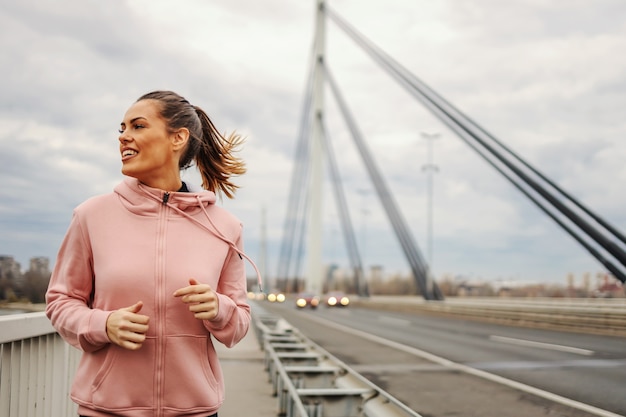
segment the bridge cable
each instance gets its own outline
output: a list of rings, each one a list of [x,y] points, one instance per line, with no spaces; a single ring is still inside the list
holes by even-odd
[[[355,236],[354,229],[350,217],[347,203],[336,158],[328,136],[328,131],[322,119],[322,115],[318,113],[317,117],[322,128],[322,144],[326,153],[333,188],[343,234],[355,280],[355,285],[358,295],[363,296],[369,296],[369,292],[367,288],[367,284],[364,279],[363,267]]]
[[[305,219],[303,214],[306,201],[303,196],[308,177],[309,164],[308,155],[310,116],[310,110],[312,101],[313,65],[310,64],[310,69],[306,84],[305,95],[302,105],[302,111],[294,159],[294,164],[289,192],[287,211],[283,228],[283,235],[278,266],[277,279],[289,280],[289,276],[293,250],[297,245],[298,229],[303,235]],[[300,253],[296,250],[296,256],[300,257]],[[298,273],[298,265],[294,273]]]
[[[457,126],[470,136],[463,139],[473,139],[483,146],[511,170],[547,200],[563,214],[608,251],[624,265],[626,261],[626,253],[613,242],[609,240],[542,187],[507,160],[503,156],[477,136],[475,132],[458,118],[464,119],[489,138],[499,143],[498,141],[442,98],[437,96],[429,87],[421,88],[418,84],[425,85],[390,57],[367,41],[351,27],[327,8],[328,15],[356,42],[385,69],[414,95],[441,120],[449,119],[446,123],[449,127]],[[596,250],[589,252],[608,268],[606,261]],[[436,98],[434,99],[422,90],[428,90]],[[624,274],[618,274],[618,278],[623,281]],[[524,162],[533,172],[537,173],[537,171]],[[506,176],[511,182],[515,183],[511,176]],[[530,199],[541,207],[536,199]],[[456,117],[450,114],[451,111],[457,113]],[[565,227],[563,223],[559,221],[558,223],[561,227]],[[582,245],[589,251],[589,245]],[[507,148],[503,147],[510,153],[515,154]],[[577,206],[582,206],[579,202],[575,202]],[[575,237],[577,241],[581,244],[581,240]],[[518,156],[514,155],[516,159],[521,160]],[[571,229],[565,228],[571,234]],[[600,217],[593,215],[594,219]],[[573,198],[565,193],[568,198]],[[614,272],[615,268],[609,268]],[[586,207],[585,211],[590,212]],[[458,129],[454,129],[458,133]]]
[[[404,220],[392,194],[388,188],[360,131],[333,77],[328,68],[324,66],[327,80],[352,136],[366,167],[379,198],[392,224],[394,230],[409,264],[421,293],[427,300],[442,299],[442,295],[434,280],[432,293],[426,286],[426,281],[429,270],[412,236],[408,231],[408,226]]]
[[[439,107],[439,108],[432,109],[433,103],[429,101],[423,102],[424,104],[432,110],[438,117],[459,134],[464,131],[459,132],[458,128],[464,129],[467,134],[471,135],[464,126],[458,124],[454,124],[451,122],[459,122],[451,118],[452,121],[447,121],[443,118],[438,115],[437,110],[441,111],[446,114],[450,117],[450,115]],[[589,253],[591,253],[612,272],[616,272],[614,267],[609,267],[606,263],[606,259],[600,256],[597,251],[593,251]],[[407,87],[415,87],[404,79],[400,78],[399,81],[403,83]],[[624,274],[618,273],[617,275],[618,279],[623,280]],[[515,180],[511,177],[507,175],[507,179],[508,179],[515,184]],[[535,199],[532,201],[539,205],[541,204]],[[467,142],[468,137],[464,135],[463,139]],[[586,249],[590,250],[588,245],[584,245]],[[476,139],[475,136],[470,136],[471,139]],[[572,221],[572,215],[567,217]],[[416,91],[409,91],[415,95]],[[416,97],[419,99],[422,99],[421,95]],[[563,226],[563,222],[557,222],[562,226]],[[397,74],[392,74],[397,78],[398,78]],[[513,169],[508,163],[509,169]],[[581,242],[580,238],[575,240]],[[475,149],[477,147],[471,146]],[[481,156],[485,157],[485,155],[481,155]],[[418,91],[417,93],[422,93]]]

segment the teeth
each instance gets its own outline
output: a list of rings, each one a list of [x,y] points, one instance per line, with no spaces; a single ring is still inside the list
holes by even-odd
[[[122,155],[123,157],[130,156],[137,154],[137,152],[133,150],[129,149],[122,151]]]

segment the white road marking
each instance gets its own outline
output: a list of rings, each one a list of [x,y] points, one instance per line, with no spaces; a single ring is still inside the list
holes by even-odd
[[[477,376],[525,392],[580,410],[585,411],[591,414],[603,417],[624,417],[624,416],[587,404],[577,401],[543,390],[515,381],[478,369],[458,363],[449,360],[422,350],[380,337],[333,322],[331,322],[322,318],[307,314],[307,318],[322,324],[328,327],[332,327],[341,331],[352,334],[414,355],[434,362],[450,369]],[[302,311],[295,314],[304,314]]]
[[[522,339],[519,339],[495,335],[491,335],[488,339],[500,342],[505,343],[516,345],[533,347],[538,348],[565,352],[588,356],[592,356],[595,352],[591,350],[584,349],[568,346],[546,343]]]

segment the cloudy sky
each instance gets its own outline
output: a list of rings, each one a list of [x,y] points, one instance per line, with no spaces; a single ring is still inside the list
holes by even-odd
[[[121,179],[117,129],[124,112],[140,94],[156,89],[173,89],[205,109],[221,131],[238,131],[248,138],[243,154],[249,172],[237,182],[242,186],[235,200],[222,203],[244,222],[247,252],[259,262],[262,210],[266,209],[268,255],[265,265],[269,279],[276,271],[296,139],[314,32],[314,0],[228,0],[171,2],[163,0],[98,1],[94,0],[0,0],[0,254],[13,255],[25,269],[31,256],[48,256],[52,263],[75,206],[92,195],[109,192]],[[403,65],[573,195],[619,229],[626,230],[626,117],[626,4],[621,0],[580,1],[496,0],[453,1],[399,0],[376,1],[330,0],[330,7]],[[330,21],[327,27],[327,60],[422,251],[427,250],[427,177],[420,167],[427,162],[427,147],[419,132],[440,133],[434,144],[434,159],[439,168],[434,181],[433,264],[434,274],[565,283],[566,274],[604,271],[600,264],[391,79]],[[381,265],[390,273],[409,270],[334,103],[327,93],[327,118],[347,193],[351,214],[366,265]],[[324,202],[324,261],[348,265],[329,186]],[[199,183],[197,174],[189,171],[184,179]]]

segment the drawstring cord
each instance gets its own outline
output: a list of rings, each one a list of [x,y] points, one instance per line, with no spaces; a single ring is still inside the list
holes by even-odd
[[[163,199],[161,199],[144,189],[141,183],[139,183],[139,188],[148,196],[161,204],[166,205],[207,231],[226,243],[237,253],[240,259],[245,258],[252,266],[257,276],[257,281],[259,288],[259,292],[263,292],[262,281],[262,277],[255,263],[241,250],[236,245],[236,244],[223,235],[220,230],[216,227],[208,213],[199,195],[195,193],[195,196],[198,201],[198,205],[200,206],[213,230],[212,230],[198,220],[177,207],[168,202],[170,193],[166,192]]]
[[[236,251],[240,258],[245,258],[253,267],[257,276],[257,281],[259,288],[259,292],[262,292],[262,278],[259,270],[254,262],[244,252],[237,248],[235,244],[223,235],[220,230],[216,227],[208,213],[205,206],[203,205],[199,195],[196,194],[196,198],[198,202],[210,224],[213,227],[214,231],[213,233],[225,242],[230,245],[231,248]],[[172,207],[176,210],[187,217],[194,220],[199,223],[204,227],[202,224],[195,219],[191,217],[186,213],[176,207]]]

